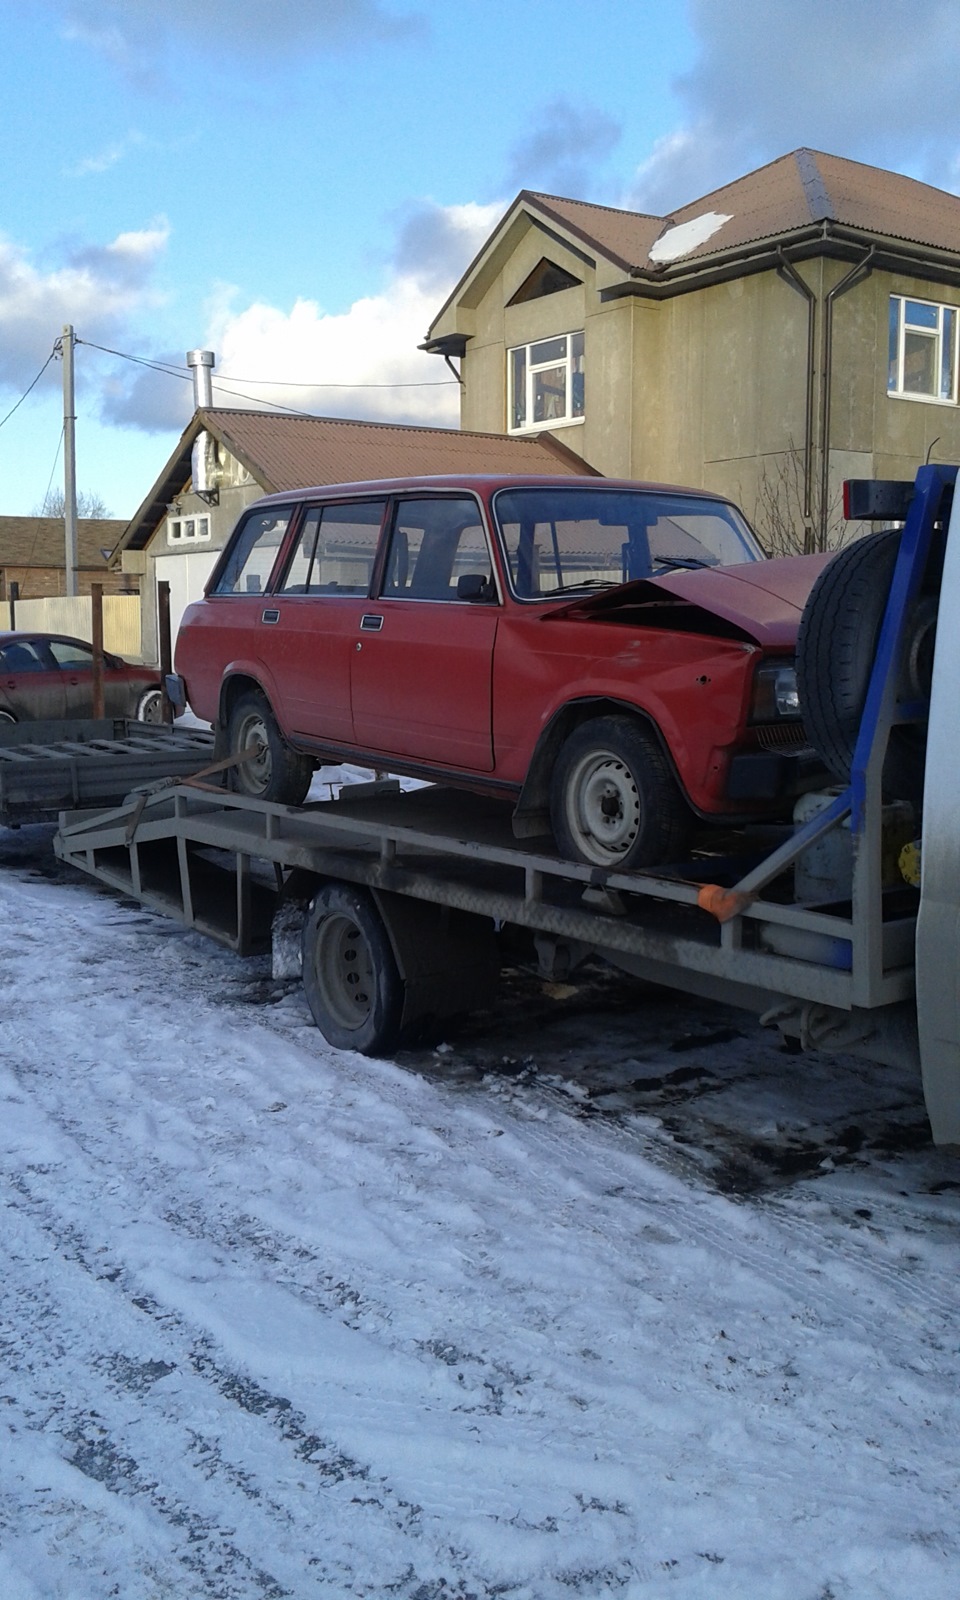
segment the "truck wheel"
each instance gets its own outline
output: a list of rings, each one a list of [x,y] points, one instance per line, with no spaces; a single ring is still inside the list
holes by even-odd
[[[302,931],[302,968],[304,989],[314,1020],[326,1039],[337,1048],[354,1050],[366,1055],[388,1055],[398,1046],[403,1005],[403,986],[386,930],[372,899],[362,890],[345,884],[327,883],[320,888],[309,907]]]
[[[567,740],[560,751],[551,786],[551,823],[558,848],[565,857],[612,870],[629,870],[665,863],[682,855],[691,818],[663,751],[654,736],[630,718],[611,716],[581,724]]]
[[[840,551],[818,577],[805,607],[797,638],[797,676],[801,710],[808,739],[832,774],[843,782],[849,782],[853,758],[899,546],[900,530],[888,530],[864,537]],[[902,693],[918,698],[929,697],[937,610],[932,596],[921,596],[908,619],[900,669]],[[926,728],[905,725],[892,728],[883,773],[884,789],[898,798],[916,802],[921,800]]]
[[[303,801],[312,780],[313,766],[309,759],[291,750],[283,738],[269,704],[261,693],[252,690],[238,698],[230,713],[228,723],[228,741],[230,754],[238,754],[253,749],[254,755],[233,768],[233,785],[236,792],[264,801],[294,805]]]
[[[152,725],[160,724],[163,720],[163,696],[161,688],[149,688],[141,695],[138,701],[136,711],[136,719]]]

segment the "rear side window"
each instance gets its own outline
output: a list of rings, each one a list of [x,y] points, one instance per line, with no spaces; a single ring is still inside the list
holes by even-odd
[[[15,674],[27,672],[38,672],[46,670],[51,666],[50,662],[42,659],[36,648],[31,642],[18,640],[13,641],[0,652],[0,666],[6,673]]]
[[[231,543],[226,561],[210,593],[220,595],[259,594],[265,589],[289,523],[290,512],[287,508],[252,513],[239,527]]]
[[[352,504],[308,508],[282,584],[282,593],[290,595],[367,595],[369,588],[386,498]]]

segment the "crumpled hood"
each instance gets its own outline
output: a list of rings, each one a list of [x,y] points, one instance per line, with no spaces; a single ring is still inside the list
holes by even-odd
[[[765,560],[724,567],[674,570],[585,597],[548,613],[549,617],[576,616],[669,627],[676,601],[684,603],[675,620],[678,627],[710,632],[709,617],[718,618],[765,648],[791,650],[807,598],[818,575],[830,559],[832,552],[820,555]],[[695,613],[703,614],[699,625]]]

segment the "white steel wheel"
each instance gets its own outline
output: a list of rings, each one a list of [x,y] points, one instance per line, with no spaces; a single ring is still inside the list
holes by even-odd
[[[551,822],[559,849],[564,855],[608,870],[630,870],[674,860],[682,851],[691,818],[656,737],[630,717],[611,716],[582,724],[563,745],[555,770],[551,793]]]
[[[312,779],[313,765],[309,759],[293,751],[285,742],[272,711],[264,696],[257,692],[249,692],[239,698],[231,711],[228,727],[229,750],[233,754],[243,754],[246,758],[233,769],[233,783],[236,791],[257,799],[296,806],[304,799]]]
[[[163,692],[158,686],[147,690],[141,695],[137,704],[136,715],[137,720],[154,725],[163,723]]]
[[[316,1023],[331,1045],[369,1055],[389,1053],[399,1042],[404,990],[389,939],[374,901],[362,890],[346,884],[330,883],[322,886],[311,904],[304,923],[302,939],[302,966],[304,989]]]

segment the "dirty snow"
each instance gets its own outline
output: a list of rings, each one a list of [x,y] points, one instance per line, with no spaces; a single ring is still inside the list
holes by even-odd
[[[5,1600],[267,1600],[362,1596],[408,1600],[636,1600],[667,1595],[682,1600],[953,1600],[959,1589],[960,1163],[929,1146],[918,1087],[906,1073],[786,1055],[751,1019],[596,973],[552,989],[518,967],[507,974],[501,1007],[440,1049],[374,1063],[326,1046],[297,987],[84,881],[52,859],[49,828],[0,833],[2,1268],[0,1591]]]
[[[669,262],[684,256],[709,240],[724,224],[732,219],[731,214],[723,214],[710,211],[667,229],[655,242],[648,253],[652,262]]]

